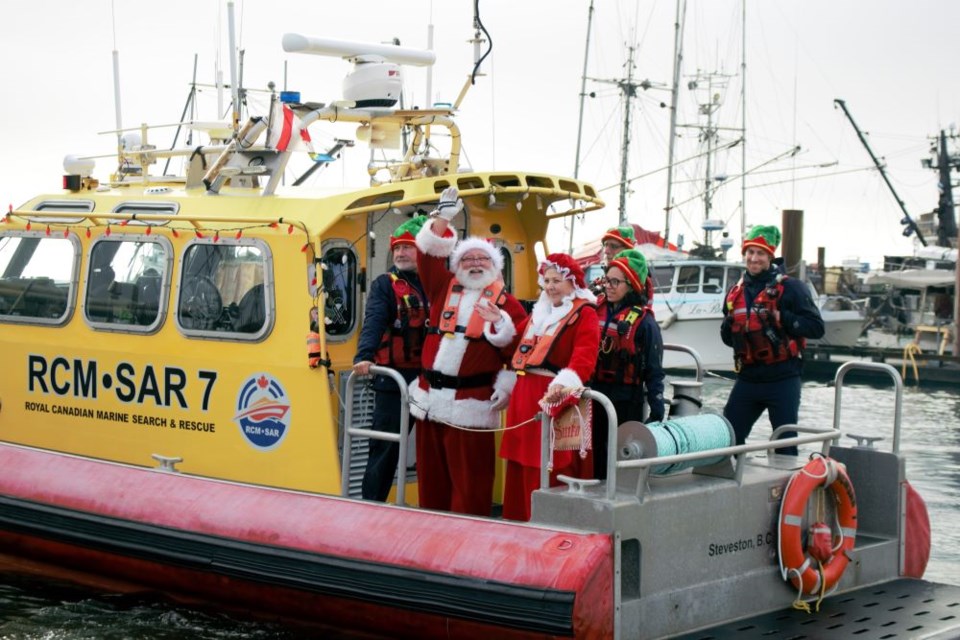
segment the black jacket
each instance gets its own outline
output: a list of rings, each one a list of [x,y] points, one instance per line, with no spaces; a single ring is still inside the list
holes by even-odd
[[[425,304],[427,300],[416,271],[399,271],[393,266],[389,271],[374,279],[367,297],[363,323],[358,342],[358,348],[353,363],[364,361],[374,362],[376,353],[388,328],[392,326],[397,318],[397,304],[389,273],[396,274],[417,290]],[[380,376],[374,376],[374,389],[381,391],[396,391],[396,386],[391,379]],[[416,378],[420,371],[419,369],[398,369],[399,373],[409,382]]]
[[[663,341],[659,326],[651,313],[647,313],[637,328],[635,335],[636,354],[638,363],[642,365],[642,369],[638,371],[638,382],[634,385],[602,383],[594,381],[592,388],[608,396],[613,402],[630,401],[640,402],[643,392],[650,411],[647,421],[659,421],[664,418],[665,412],[663,395],[665,374],[662,366],[663,352]],[[607,317],[601,319],[604,323],[601,328],[601,336],[605,327],[626,305],[616,307],[607,303]]]
[[[817,339],[824,335],[825,328],[819,309],[811,297],[807,288],[800,280],[790,277],[782,279],[783,293],[778,299],[777,305],[780,312],[780,323],[787,334],[797,338]],[[756,363],[743,366],[738,373],[738,378],[753,382],[770,382],[801,375],[802,367],[802,355],[775,364]],[[746,271],[743,276],[745,300],[749,314],[755,299],[765,287],[772,283],[780,272],[777,266],[772,266],[769,270],[753,277]],[[721,326],[721,338],[726,345],[733,347],[731,332],[732,316],[728,315],[728,307],[724,303],[723,312],[725,317]]]

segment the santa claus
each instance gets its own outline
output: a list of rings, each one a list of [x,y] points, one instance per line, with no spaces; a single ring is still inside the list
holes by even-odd
[[[422,351],[423,374],[411,384],[411,412],[417,419],[417,466],[420,507],[486,516],[491,514],[495,461],[494,429],[500,426],[500,411],[506,407],[517,376],[504,368],[510,354],[503,348],[510,344],[525,313],[518,301],[504,289],[501,273],[504,258],[495,247],[482,238],[472,237],[459,241],[448,223],[464,208],[456,187],[443,191],[438,208],[416,237],[418,270],[430,307],[430,326]],[[478,310],[483,309],[491,320],[483,319]]]

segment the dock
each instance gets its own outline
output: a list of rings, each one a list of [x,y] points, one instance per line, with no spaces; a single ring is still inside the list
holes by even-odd
[[[813,345],[807,347],[804,353],[804,365],[803,376],[805,380],[826,381],[832,380],[839,366],[846,362],[857,361],[887,363],[899,370],[906,386],[915,385],[926,388],[939,388],[960,389],[960,358],[954,355],[898,349],[862,346],[848,347]],[[849,377],[851,382],[873,383],[883,381],[883,376],[875,372],[856,370]]]

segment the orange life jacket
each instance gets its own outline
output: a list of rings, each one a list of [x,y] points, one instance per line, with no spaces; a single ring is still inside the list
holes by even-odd
[[[451,336],[456,333],[463,333],[467,339],[480,339],[483,334],[484,319],[473,309],[466,325],[457,325],[459,305],[465,287],[458,282],[456,278],[452,278],[449,284],[436,332],[445,335]],[[481,298],[487,300],[497,306],[501,306],[506,297],[503,282],[494,282],[481,291]]]
[[[320,337],[319,333],[315,331],[310,331],[306,337],[306,341],[308,360],[308,366],[311,368],[316,368],[320,366],[322,361],[322,354],[320,350]]]
[[[596,381],[606,383],[620,383],[626,385],[639,384],[642,365],[637,362],[637,347],[635,337],[645,316],[654,312],[648,307],[631,306],[623,309],[608,323],[605,318],[600,318],[601,339],[597,367],[594,377]]]
[[[396,317],[392,325],[386,329],[374,359],[377,364],[394,368],[420,368],[422,347],[427,327],[427,310],[424,300],[417,288],[393,272],[389,273],[396,304]]]
[[[752,308],[748,314],[743,278],[729,292],[726,299],[727,313],[732,316],[731,333],[735,358],[735,367],[738,372],[742,365],[763,364],[773,364],[785,361],[798,356],[805,347],[805,338],[792,338],[774,318],[774,313],[778,308],[784,289],[782,282],[787,276],[782,275],[777,277],[776,282],[763,288],[753,301]]]
[[[574,323],[579,317],[580,310],[584,305],[593,304],[581,298],[574,298],[571,310],[561,319],[545,328],[543,335],[536,335],[534,325],[531,319],[517,348],[514,353],[511,365],[515,370],[520,371],[528,368],[539,367],[550,369],[557,369],[546,364],[546,360],[556,340],[562,333],[566,326]]]

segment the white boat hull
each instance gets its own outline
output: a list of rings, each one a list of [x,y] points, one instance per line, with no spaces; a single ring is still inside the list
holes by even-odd
[[[706,369],[716,371],[733,371],[733,351],[720,340],[719,328],[722,320],[718,317],[709,317],[678,319],[671,323],[662,323],[667,327],[661,331],[664,343],[684,345],[696,351]],[[694,363],[691,357],[686,353],[668,350],[664,352],[663,365],[665,369],[692,368]]]
[[[822,338],[815,340],[810,340],[809,344],[815,345],[853,347],[857,344],[863,328],[863,318],[860,312],[856,310],[838,311],[822,311],[820,311],[824,321],[825,332]]]

